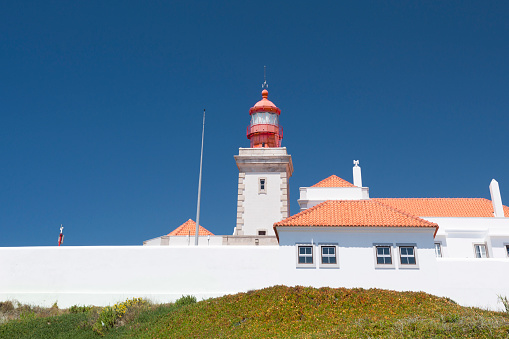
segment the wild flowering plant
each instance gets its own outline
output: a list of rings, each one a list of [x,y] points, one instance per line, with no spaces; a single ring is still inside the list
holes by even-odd
[[[148,301],[141,298],[131,298],[133,299],[128,299],[124,302],[115,304],[116,305],[104,307],[100,313],[97,320],[93,326],[93,330],[100,335],[104,335],[106,331],[113,327],[118,322],[124,317],[129,310],[137,307],[148,306]]]

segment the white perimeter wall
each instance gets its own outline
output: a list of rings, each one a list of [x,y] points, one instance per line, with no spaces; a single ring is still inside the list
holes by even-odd
[[[194,246],[195,242],[195,236],[194,235],[190,236],[170,236],[165,239],[163,237],[159,237],[144,241],[144,246]],[[223,235],[217,236],[198,236],[198,242],[200,246],[217,246],[222,245],[223,241]]]
[[[199,299],[229,294],[281,284],[289,285],[378,288],[401,290],[425,291],[440,296],[448,296],[463,305],[501,309],[501,304],[497,303],[497,294],[509,296],[509,259],[434,259],[433,249],[425,246],[418,248],[419,269],[375,269],[372,248],[345,246],[339,249],[340,269],[296,269],[296,246],[234,246],[172,247],[130,246],[123,247],[44,247],[0,248],[0,301],[16,299],[21,302],[49,306],[57,300],[59,307],[67,307],[77,304],[107,305],[133,297],[145,297],[157,302],[171,302],[183,295],[192,294]]]

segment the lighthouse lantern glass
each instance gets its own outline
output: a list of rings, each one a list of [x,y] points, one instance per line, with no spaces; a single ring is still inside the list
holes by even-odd
[[[252,114],[251,121],[251,125],[264,124],[279,125],[278,116],[277,114],[274,114],[266,112],[258,112],[260,113],[256,113]]]

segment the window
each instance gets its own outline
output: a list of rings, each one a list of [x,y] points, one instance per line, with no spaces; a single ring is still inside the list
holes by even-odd
[[[401,265],[416,265],[415,250],[413,246],[400,246],[400,261]]]
[[[335,264],[337,263],[336,252],[336,247],[334,246],[322,246],[321,249],[321,263],[324,264]]]
[[[486,244],[474,244],[475,253],[475,257],[478,258],[487,258],[488,256],[488,254],[486,248]]]
[[[266,178],[259,178],[259,193],[266,193],[266,186],[267,182]]]
[[[374,260],[375,268],[380,269],[392,269],[396,268],[395,263],[392,258],[392,251],[393,243],[374,243],[373,246]]]
[[[339,269],[339,263],[338,252],[339,250],[337,244],[329,243],[320,244],[320,253],[319,268],[324,269],[332,269],[330,268]]]
[[[309,264],[313,264],[313,247],[311,246],[298,246],[298,264],[303,264],[305,265]]]
[[[442,252],[441,243],[437,242],[438,243],[434,243],[435,251],[435,256],[438,257],[442,257]]]
[[[265,236],[266,235],[266,231],[264,230],[259,230],[258,233],[258,235]]]
[[[435,256],[438,257],[442,257],[442,254],[441,243],[438,243],[438,242],[434,244],[435,248]]]
[[[506,250],[508,258],[509,256],[509,245],[506,245]]]
[[[391,247],[389,246],[376,246],[376,255],[377,265],[392,265]]]

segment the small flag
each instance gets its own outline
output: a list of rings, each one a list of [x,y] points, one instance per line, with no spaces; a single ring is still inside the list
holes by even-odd
[[[60,246],[63,242],[64,238],[63,231],[63,227],[61,223],[59,238],[58,241],[58,246]]]

